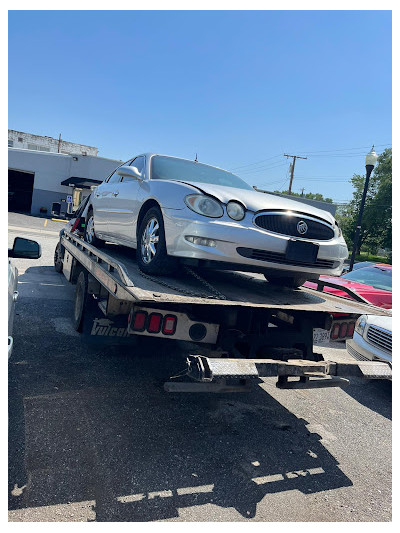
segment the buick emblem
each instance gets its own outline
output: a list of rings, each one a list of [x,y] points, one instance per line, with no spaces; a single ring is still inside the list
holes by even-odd
[[[305,221],[302,220],[298,222],[297,226],[297,230],[299,234],[303,235],[308,231],[308,227]]]

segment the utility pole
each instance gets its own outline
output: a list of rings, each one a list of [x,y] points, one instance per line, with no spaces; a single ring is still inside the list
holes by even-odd
[[[59,134],[58,147],[58,153],[60,153],[61,137],[61,133]]]
[[[288,193],[291,194],[292,186],[294,175],[294,171],[296,159],[307,159],[307,157],[303,157],[294,155],[283,154],[288,158],[290,157],[294,159],[293,160],[291,166],[291,175],[290,180]]]
[[[303,188],[305,187],[301,188],[301,197],[305,196],[304,195],[304,192],[305,188]]]

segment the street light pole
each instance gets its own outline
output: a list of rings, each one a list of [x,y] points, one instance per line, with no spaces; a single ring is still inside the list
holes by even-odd
[[[365,160],[366,168],[366,176],[362,198],[360,206],[355,234],[351,259],[349,271],[352,271],[354,265],[355,257],[358,246],[360,235],[362,219],[365,202],[369,184],[370,177],[375,165],[378,158],[373,145],[370,152],[366,156]]]

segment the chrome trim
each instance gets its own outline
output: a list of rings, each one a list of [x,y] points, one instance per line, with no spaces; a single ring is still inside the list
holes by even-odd
[[[392,354],[392,332],[381,327],[377,326],[373,324],[369,324],[366,330],[364,338],[370,343]]]

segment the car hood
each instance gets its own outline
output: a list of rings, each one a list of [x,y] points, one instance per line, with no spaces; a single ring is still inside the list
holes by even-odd
[[[380,327],[389,331],[392,332],[392,317],[387,316],[369,315],[368,316],[368,324]]]
[[[326,221],[331,224],[335,223],[334,217],[328,212],[298,201],[285,198],[271,194],[263,193],[252,190],[248,190],[231,187],[221,186],[207,183],[187,182],[181,182],[198,189],[207,194],[215,197],[221,202],[225,204],[232,200],[236,200],[242,203],[247,209],[255,212],[265,210],[277,209],[282,210],[294,211],[305,214],[313,215]]]
[[[387,309],[391,309],[392,294],[390,291],[374,288],[373,286],[346,279],[339,277],[320,276],[319,280],[337,284],[335,285],[346,287],[350,289],[364,298],[373,305]],[[335,288],[327,286],[322,290],[324,291],[339,296],[352,299],[350,295],[340,289],[339,287]],[[316,289],[318,285],[314,282],[308,281],[303,285],[306,287]]]

